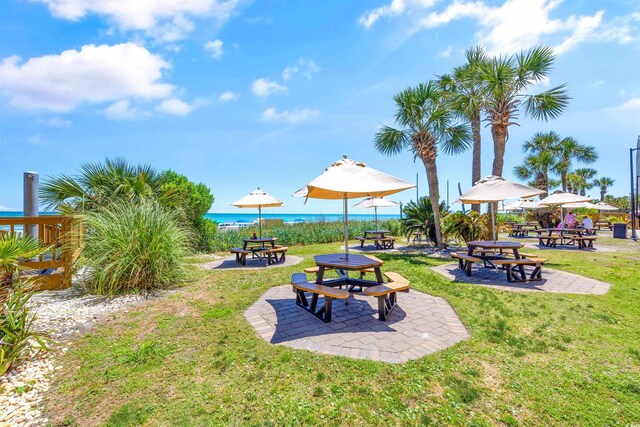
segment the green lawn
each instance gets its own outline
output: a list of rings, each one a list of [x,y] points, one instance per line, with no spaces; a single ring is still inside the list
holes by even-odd
[[[472,337],[443,351],[403,365],[394,365],[329,356],[268,344],[257,336],[242,314],[269,287],[287,283],[291,274],[313,264],[312,254],[338,251],[338,244],[290,248],[290,253],[305,257],[302,265],[259,272],[219,271],[202,273],[199,279],[168,297],[155,300],[95,330],[70,346],[69,352],[58,361],[63,365],[47,404],[54,425],[162,426],[243,425],[455,425],[474,426],[497,425],[628,425],[640,422],[640,251],[636,243],[600,238],[599,242],[620,247],[614,254],[556,250],[543,252],[549,266],[613,283],[608,295],[598,296],[506,292],[450,282],[428,269],[442,262],[422,255],[379,255],[385,262],[385,269],[395,271],[410,279],[414,289],[443,297],[455,308]]]

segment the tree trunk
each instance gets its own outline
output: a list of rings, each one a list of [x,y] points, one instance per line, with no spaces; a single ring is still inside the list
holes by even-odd
[[[479,112],[470,119],[472,131],[473,143],[472,177],[472,186],[481,179],[481,120]],[[480,213],[480,204],[475,204],[471,206],[472,211]]]
[[[601,189],[600,192],[600,201],[603,202],[604,202],[606,193],[606,189]]]
[[[561,176],[562,190],[563,192],[567,192],[567,173],[565,172],[561,172]]]
[[[537,188],[546,192],[540,196],[542,197],[540,198],[544,198],[548,196],[548,180],[547,175],[543,172],[538,172],[535,179],[536,183],[536,188]]]
[[[580,191],[580,196],[586,196],[586,190],[585,188],[581,188]]]
[[[429,196],[434,216],[435,230],[437,243],[437,247],[443,249],[445,248],[444,241],[442,237],[439,206],[439,187],[436,162],[435,158],[426,158],[422,159],[426,172],[429,190]]]
[[[494,158],[493,162],[492,175],[502,177],[507,133],[507,127],[502,125],[498,125],[494,124],[491,129],[494,145]]]

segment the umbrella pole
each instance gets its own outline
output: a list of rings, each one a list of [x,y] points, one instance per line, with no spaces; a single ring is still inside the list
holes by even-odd
[[[493,240],[495,241],[497,240],[496,236],[495,225],[495,211],[494,207],[496,207],[492,204],[490,204],[491,213],[492,223],[492,228]]]
[[[344,232],[345,254],[348,259],[349,252],[348,247],[348,214],[347,195],[345,192],[343,201],[344,223]]]
[[[261,213],[261,207],[259,204],[259,235],[261,239],[262,237],[262,230]]]
[[[375,225],[377,231],[379,229],[378,225],[377,210],[377,206],[374,206],[375,220]]]

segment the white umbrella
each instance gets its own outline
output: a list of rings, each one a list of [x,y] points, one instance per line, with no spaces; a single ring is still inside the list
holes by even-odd
[[[377,210],[378,207],[391,207],[399,205],[397,202],[387,199],[383,197],[369,197],[358,203],[353,207],[362,208],[374,208],[376,230],[378,229],[378,225]]]
[[[342,159],[335,162],[320,175],[304,187],[292,195],[299,197],[324,199],[343,200],[344,222],[345,253],[348,257],[348,210],[347,199],[366,197],[384,197],[416,186],[414,185],[367,166],[361,162],[355,162],[344,155]]]
[[[594,209],[598,209],[597,205],[594,204],[590,202],[579,202],[575,203],[571,203],[564,205],[563,206],[563,207],[570,208],[579,208]]]
[[[509,204],[503,207],[501,211],[515,211],[523,209],[530,209],[538,207],[537,202],[529,199],[520,199]]]
[[[592,199],[590,197],[577,195],[578,194],[569,193],[558,190],[553,193],[547,197],[539,201],[537,205],[544,206],[560,206],[560,211],[561,221],[563,218],[563,214],[562,207],[565,205],[569,205],[573,203],[588,202]]]
[[[614,206],[608,204],[604,202],[600,202],[596,204],[595,205],[595,209],[597,209],[601,211],[615,211],[620,210]]]
[[[515,198],[529,198],[543,193],[545,191],[522,184],[506,180],[505,178],[494,176],[487,176],[478,182],[469,190],[461,196],[456,202],[467,204],[494,203],[503,200]],[[495,214],[492,208],[491,212],[493,237],[496,241],[495,226]]]
[[[279,200],[258,188],[256,190],[236,201],[230,205],[241,208],[258,208],[259,216],[259,232],[261,238],[262,236],[261,208],[265,207],[279,207],[283,205],[283,202]]]

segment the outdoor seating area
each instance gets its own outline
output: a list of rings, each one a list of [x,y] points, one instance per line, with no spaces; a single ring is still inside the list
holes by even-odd
[[[594,248],[594,243],[597,239],[597,236],[593,235],[590,230],[578,227],[573,229],[556,229],[558,228],[541,229],[537,230],[539,243],[540,246],[557,248],[558,244],[568,246],[577,246],[578,249],[584,249],[586,250]]]
[[[384,249],[394,249],[394,245],[397,237],[387,236],[390,232],[387,230],[364,230],[364,236],[357,236],[354,238],[360,242],[360,247],[363,248],[367,240],[372,241],[377,249],[381,250]]]

